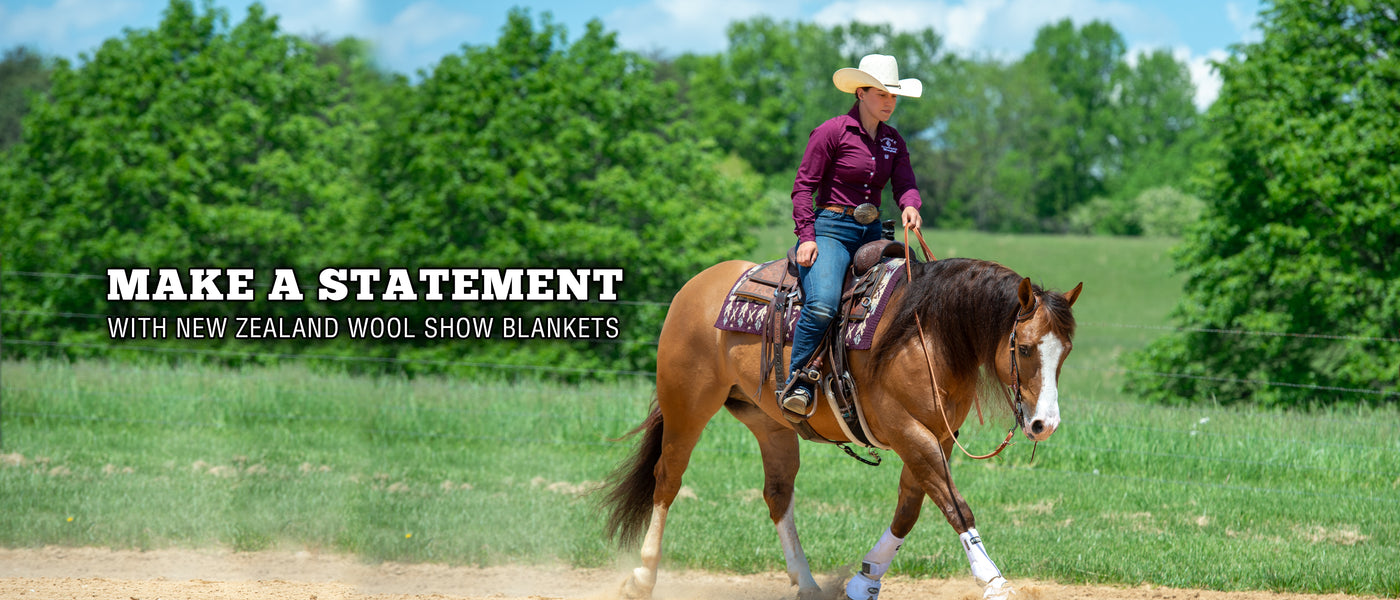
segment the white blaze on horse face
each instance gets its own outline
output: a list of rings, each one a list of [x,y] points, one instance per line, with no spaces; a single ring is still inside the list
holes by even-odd
[[[1058,404],[1057,371],[1064,353],[1064,345],[1054,333],[1048,333],[1041,340],[1038,346],[1040,357],[1041,372],[1040,374],[1041,388],[1037,397],[1036,410],[1030,421],[1032,424],[1039,423],[1042,427],[1039,433],[1031,433],[1032,440],[1041,441],[1049,438],[1057,428],[1060,422],[1060,415]]]

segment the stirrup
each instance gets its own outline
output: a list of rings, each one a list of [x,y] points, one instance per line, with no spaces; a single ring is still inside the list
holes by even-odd
[[[795,380],[788,385],[788,391],[783,395],[780,404],[784,417],[792,423],[797,423],[805,420],[811,416],[813,405],[813,393]]]
[[[805,388],[800,386],[796,386],[784,397],[782,405],[784,409],[800,415],[806,415],[811,407],[811,400],[812,394]]]

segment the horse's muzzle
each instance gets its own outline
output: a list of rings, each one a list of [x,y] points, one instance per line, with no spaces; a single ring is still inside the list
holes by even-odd
[[[1027,425],[1026,432],[1028,437],[1035,441],[1044,441],[1050,437],[1056,430],[1059,424],[1057,419],[1035,418]]]

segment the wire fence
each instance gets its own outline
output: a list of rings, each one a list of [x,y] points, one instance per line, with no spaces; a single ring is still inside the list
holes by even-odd
[[[348,363],[369,363],[469,368],[542,373],[654,377],[654,373],[639,370],[582,368],[553,365],[535,365],[419,358],[362,356],[303,352],[274,352],[220,348],[189,348],[149,345],[118,340],[114,343],[76,342],[6,338],[0,337],[0,344],[19,346],[58,348],[76,348],[109,352],[116,351],[173,355],[207,356],[307,361],[312,360]],[[1068,364],[1069,370],[1165,379],[1181,379],[1255,386],[1261,388],[1276,387],[1365,396],[1384,399],[1400,398],[1400,390],[1368,389],[1192,374],[1145,371],[1111,367]],[[1380,337],[1331,334],[1255,331],[1235,329],[1197,328],[1099,322],[1080,323],[1080,328],[1131,329],[1237,336],[1287,337],[1310,340],[1400,343],[1400,337]],[[115,315],[55,311],[15,310],[0,309],[0,316],[34,316],[72,319],[105,320]],[[107,275],[27,271],[2,271],[0,275],[45,279],[106,280]],[[595,342],[657,346],[657,339],[591,339]],[[610,305],[669,307],[669,302],[641,300],[609,302]],[[259,282],[254,287],[270,287],[270,282]],[[316,286],[301,286],[306,290]]]
[[[1240,336],[1286,337],[1304,339],[1319,339],[1326,340],[1400,343],[1400,337],[1380,337],[1333,334],[1261,331],[1239,329],[1205,328],[1153,325],[1094,322],[1084,322],[1079,326],[1148,330],[1170,332],[1203,333]],[[0,274],[34,278],[55,278],[85,280],[106,280],[107,276],[103,275],[24,271],[5,271]],[[15,314],[100,319],[104,319],[112,315],[57,312],[29,311],[0,311],[6,314]],[[619,300],[605,302],[610,305],[632,306],[669,307],[670,302],[651,300]],[[256,282],[250,285],[259,288],[271,288],[271,282]],[[302,285],[301,290],[316,290],[318,286]],[[646,340],[639,343],[655,344],[656,340]],[[595,304],[600,301],[589,300]]]
[[[1157,424],[1144,419],[1113,420],[1113,415],[1142,409],[1142,403],[1078,398],[1062,394],[1063,406],[1090,405],[1091,414],[1065,412],[1065,430],[1040,446],[1040,457],[1027,465],[1028,443],[990,464],[954,457],[953,475],[970,498],[982,503],[992,486],[1063,498],[1082,492],[1122,494],[1122,507],[1149,502],[1163,524],[1176,509],[1228,515],[1238,506],[1262,507],[1271,522],[1312,523],[1311,518],[1339,518],[1336,514],[1400,515],[1400,422],[1393,411],[1378,411],[1386,417],[1306,415],[1307,420],[1327,423],[1328,435],[1308,436],[1264,433],[1299,426],[1299,414],[1264,411],[1246,412],[1243,417],[1259,421],[1257,428],[1212,431],[1181,417]],[[263,401],[212,385],[140,385],[104,387],[35,377],[0,379],[0,421],[9,426],[11,437],[25,443],[56,429],[69,439],[101,439],[105,436],[172,437],[193,429],[193,436],[261,436],[263,428],[279,431],[275,440],[310,446],[322,442],[318,432],[349,432],[339,439],[372,440],[373,448],[398,444],[462,455],[489,455],[505,448],[566,463],[574,456],[622,459],[633,443],[610,440],[637,425],[647,400],[644,396],[621,397],[604,386],[584,386],[557,400],[629,405],[631,410],[598,412],[551,408],[493,400],[516,392],[516,386],[496,380],[452,383],[464,400],[454,405],[395,389],[385,394],[348,394],[312,387],[278,390]],[[201,348],[126,341],[60,341],[0,337],[0,361],[4,346],[157,356],[234,357],[277,363],[362,363],[536,373],[602,373],[626,378],[610,389],[647,387],[656,374],[647,371],[586,369],[554,364],[523,365],[477,361],[347,355],[310,351],[276,352],[249,343],[246,348]],[[758,445],[735,418],[719,418],[709,425],[723,436],[708,432],[695,451],[695,465],[762,464]],[[1105,365],[1082,365],[1072,360],[1065,369],[1114,379],[1131,375],[1311,389],[1371,399],[1393,400],[1400,392],[1131,370]],[[1226,336],[1287,336],[1319,342],[1400,343],[1400,339],[1146,326],[1082,321],[1080,329],[1130,329]],[[868,472],[829,446],[803,444],[802,461],[811,471],[845,472],[863,482]],[[1112,514],[1066,508],[1058,518],[1109,536],[1118,529],[1140,527],[1138,522],[1112,524]],[[15,317],[104,320],[112,315],[40,310],[5,310],[0,305],[0,320]],[[899,458],[886,450],[885,478],[899,474]],[[1365,532],[1378,537],[1394,529],[1393,515]],[[1332,434],[1351,427],[1371,433],[1363,441]],[[657,345],[656,339],[609,340],[612,344]],[[1153,406],[1152,414],[1182,414],[1190,410]],[[1218,423],[1241,415],[1207,409]],[[665,308],[669,303],[634,301],[615,304]],[[988,431],[963,432],[964,442],[983,439]],[[505,424],[531,422],[528,435]],[[168,477],[138,466],[138,477]],[[1191,509],[1167,508],[1164,502],[1190,502]],[[501,467],[501,477],[521,477],[507,465]],[[181,412],[162,413],[161,406],[182,406]],[[1305,508],[1311,512],[1303,519],[1293,514]],[[1097,428],[1114,432],[1108,436],[1094,435]],[[102,277],[66,275],[78,281]],[[0,429],[0,454],[7,441]],[[1008,502],[1025,502],[1025,494],[1016,496]]]
[[[319,427],[328,424],[351,426],[373,437],[397,437],[493,445],[566,447],[590,451],[617,451],[627,446],[604,435],[580,436],[563,425],[581,421],[610,424],[598,430],[624,429],[631,424],[626,418],[567,414],[549,410],[532,411],[430,407],[412,401],[370,402],[377,411],[415,413],[445,412],[480,424],[480,429],[490,432],[494,424],[516,419],[529,419],[536,424],[533,436],[507,435],[448,429],[443,431],[397,427],[376,416],[234,410],[218,413],[222,417],[202,420],[145,416],[106,416],[47,410],[7,411],[6,418],[28,422],[57,422],[88,426],[98,425],[155,427],[174,430],[197,429],[221,430],[233,426],[228,419],[247,419],[243,427],[258,427],[260,423],[283,422]],[[1375,495],[1375,486],[1330,488],[1323,490],[1230,482],[1233,467],[1263,468],[1297,474],[1292,480],[1302,481],[1314,476],[1346,474],[1382,483],[1400,480],[1400,461],[1387,463],[1394,469],[1370,469],[1311,464],[1298,460],[1260,460],[1225,454],[1157,451],[1052,441],[1043,443],[1042,457],[1064,452],[1077,455],[1145,457],[1168,459],[1172,465],[1217,464],[1227,469],[1224,479],[1184,478],[1095,469],[1091,471],[1062,466],[1034,466],[1027,471],[1032,476],[1060,476],[1116,479],[1160,486],[1206,488],[1254,494],[1329,498],[1381,505],[1400,504],[1400,494]],[[1117,427],[1166,436],[1188,433],[1201,433],[1227,439],[1227,449],[1263,443],[1299,448],[1299,457],[1314,457],[1326,447],[1354,449],[1368,453],[1396,453],[1400,447],[1342,443],[1294,438],[1272,438],[1232,432],[1193,432],[1169,428],[1137,427],[1087,421],[1081,425]],[[694,450],[698,453],[752,456],[756,465],[760,458],[756,444],[719,446],[703,443]],[[235,406],[247,399],[207,395],[165,394],[163,398]],[[76,394],[73,390],[39,386],[11,386],[10,391],[61,399]],[[88,389],[85,400],[100,403],[104,400],[128,401],[140,392],[118,393]],[[803,459],[843,465],[845,458],[837,453],[823,453]],[[338,400],[334,393],[298,393],[300,401]],[[1147,447],[1168,446],[1164,438],[1143,440]],[[1081,456],[1069,461],[1070,465],[1092,463]],[[735,422],[717,425],[738,430],[743,427]],[[503,386],[497,391],[509,391],[509,386]]]
[[[217,356],[298,361],[339,361],[562,373],[599,373],[652,378],[655,373],[632,370],[601,370],[552,365],[529,365],[466,361],[210,348],[186,348],[135,343],[64,342],[0,337],[0,358],[3,345],[200,356]],[[616,444],[601,439],[576,439],[546,431],[529,438],[380,427],[373,417],[256,411],[236,411],[224,415],[232,418],[325,424],[332,423],[361,427],[372,435],[441,438],[476,443],[516,443],[590,447],[611,446]],[[1071,443],[1048,443],[1045,449],[1052,452],[1089,452],[1112,455],[1155,457],[1187,462],[1268,468],[1300,473],[1339,472],[1363,477],[1400,479],[1400,472],[1371,469],[1322,466],[1287,460],[1261,460],[1231,456],[1130,449]],[[1157,436],[1214,436],[1250,444],[1264,443],[1306,448],[1311,447],[1394,453],[1400,450],[1396,445],[1379,445],[1204,431],[1087,420],[1081,425],[1126,430]],[[107,416],[57,411],[1,411],[0,419],[182,428],[219,428],[227,424],[219,420],[164,419],[150,416]],[[1043,472],[1079,477],[1107,476],[1159,485],[1212,487],[1265,494],[1308,495],[1388,503],[1400,502],[1398,497],[1316,493],[1294,489],[1235,485],[1216,482],[1038,468]],[[1387,398],[1400,397],[1400,392],[1196,375],[1137,371],[1112,367],[1066,365],[1070,369],[1116,376],[1132,375],[1286,387]],[[1154,326],[1086,321],[1080,328],[1133,329],[1239,336],[1283,336],[1309,340],[1400,343],[1399,338]],[[561,418],[557,413],[467,408],[427,408],[408,404],[375,406],[378,410],[403,412],[431,410],[489,418],[530,418],[546,422]],[[0,316],[33,316],[70,319],[103,320],[113,315],[56,311],[0,310]],[[0,275],[81,280],[102,280],[101,275],[8,271]],[[6,393],[44,394],[57,392],[47,389],[0,383],[0,411]],[[572,421],[608,421],[613,427],[629,428],[631,423],[612,417],[570,415]],[[757,448],[700,448],[696,451],[757,454]],[[650,301],[622,301],[611,304],[667,308],[670,303]],[[239,399],[210,396],[197,399],[213,403],[238,403]],[[617,343],[656,345],[655,339],[612,340]],[[121,401],[121,393],[103,392],[105,399]],[[1389,428],[1400,427],[1398,422],[1369,424]]]
[[[652,377],[656,376],[652,371],[567,367],[552,365],[532,365],[394,357],[382,357],[305,353],[286,353],[217,349],[152,346],[126,343],[106,344],[87,342],[62,342],[10,338],[3,341],[10,345],[62,348],[82,348],[98,350],[112,350],[166,354],[297,360],[319,360],[345,362],[365,362],[404,365],[419,365],[443,367],[467,367],[488,369],[558,373],[593,374]],[[1356,394],[1386,398],[1400,398],[1400,391],[1366,389],[1262,380],[1123,369],[1115,367],[1089,367],[1070,364],[1064,367],[1069,370],[1104,373],[1114,375],[1144,375],[1152,377],[1246,384],[1262,387],[1282,387],[1335,393]]]
[[[1400,478],[1400,461],[1393,471],[1351,468],[1333,465],[1315,465],[1277,460],[1255,460],[1216,455],[1153,451],[1069,443],[1054,440],[1045,442],[1047,450],[1062,449],[1100,453],[1145,456],[1204,462],[1245,465],[1295,471],[1325,471],[1331,473],[1346,473],[1381,478]],[[563,421],[605,423],[614,427],[610,430],[625,430],[635,424],[627,418],[581,415],[562,415],[555,411],[506,411],[491,409],[467,409],[428,407],[412,404],[375,406],[384,412],[425,413],[444,413],[463,418],[494,419],[503,422],[513,419],[529,419],[533,422]],[[1075,424],[1087,427],[1104,427],[1167,434],[1197,434],[1236,441],[1267,442],[1282,447],[1296,447],[1305,452],[1318,452],[1328,448],[1352,449],[1368,452],[1400,452],[1400,446],[1346,443],[1301,438],[1277,438],[1236,433],[1132,426],[1086,421]],[[104,416],[58,412],[10,411],[9,417],[37,420],[160,426],[170,428],[220,428],[228,426],[227,421],[213,420],[200,421],[137,417]],[[220,414],[229,418],[273,421],[331,423],[363,426],[370,433],[416,434],[425,432],[374,429],[379,423],[379,417],[252,411],[228,411]],[[493,436],[432,433],[472,441],[496,441],[504,439],[512,442],[593,445],[614,443],[595,440],[573,440],[541,435],[505,438]],[[9,390],[41,394],[51,391],[47,388],[13,387]],[[238,403],[238,398],[198,398],[195,400],[219,403]],[[121,399],[121,394],[97,394],[100,398]],[[757,448],[739,452],[757,455]]]

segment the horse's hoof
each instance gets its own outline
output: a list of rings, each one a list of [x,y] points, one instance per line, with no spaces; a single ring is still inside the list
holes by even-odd
[[[1007,600],[1016,593],[1015,591],[1006,579],[1001,577],[997,577],[987,585],[983,595],[984,600]]]
[[[807,588],[803,589],[799,589],[798,596],[797,595],[798,600],[823,600],[826,596],[820,588]]]
[[[651,600],[651,588],[644,588],[637,583],[635,577],[629,576],[622,584],[619,593],[620,600]]]

